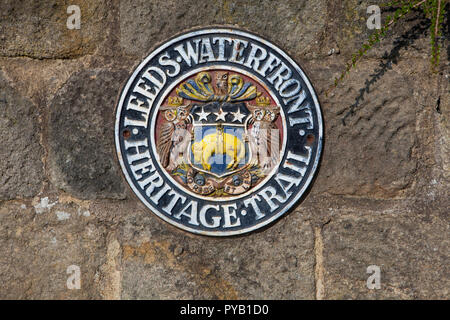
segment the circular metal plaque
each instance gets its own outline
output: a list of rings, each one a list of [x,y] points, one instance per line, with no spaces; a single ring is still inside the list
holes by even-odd
[[[239,30],[214,28],[192,31],[173,38],[154,50],[136,69],[122,91],[116,112],[115,137],[118,158],[127,181],[138,198],[154,213],[164,220],[182,229],[199,234],[215,236],[227,236],[245,233],[263,227],[286,213],[301,197],[310,183],[319,163],[323,132],[320,106],[314,90],[301,68],[283,51],[269,42],[253,34]]]

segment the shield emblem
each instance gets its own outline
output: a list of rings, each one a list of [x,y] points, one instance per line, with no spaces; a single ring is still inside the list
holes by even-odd
[[[200,105],[195,105],[191,111],[193,118],[193,139],[189,147],[190,153],[189,159],[191,165],[199,171],[221,178],[237,172],[245,168],[251,159],[251,154],[246,137],[247,133],[247,123],[250,113],[245,103],[227,103],[213,102]]]

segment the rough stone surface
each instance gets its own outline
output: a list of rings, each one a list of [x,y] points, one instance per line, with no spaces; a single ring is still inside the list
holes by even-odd
[[[417,168],[417,157],[414,153],[418,140],[416,129],[416,115],[424,107],[419,104],[419,87],[412,77],[404,73],[403,68],[395,67],[383,76],[378,62],[367,62],[353,71],[356,77],[351,77],[342,83],[340,88],[323,97],[322,105],[326,121],[324,154],[316,191],[332,194],[378,197],[392,197],[400,195],[413,184]],[[314,66],[312,73],[317,80],[316,85],[324,83],[329,86],[329,79],[320,77],[329,77],[333,67],[332,62],[330,65]],[[380,79],[376,79],[379,72]]]
[[[333,54],[338,54],[343,55],[347,59],[367,42],[368,38],[376,30],[370,30],[367,26],[367,20],[372,15],[367,13],[367,8],[371,5],[379,5],[381,10],[381,25],[385,22],[388,16],[393,16],[395,8],[383,7],[387,2],[383,0],[344,0],[342,1],[327,1],[327,21],[326,30],[323,35],[322,44],[327,50],[334,49]],[[389,29],[384,39],[376,45],[367,53],[367,57],[381,57],[388,54],[394,49],[405,44],[415,44],[412,48],[406,52],[402,52],[404,57],[420,57],[426,59],[428,55],[429,45],[429,39],[427,34],[430,24],[428,20],[424,19],[420,10],[412,10],[408,15],[406,19],[396,24]]]
[[[321,37],[324,30],[327,16],[327,6],[326,1],[322,0],[314,1],[300,1],[296,0],[275,2],[268,0],[248,1],[226,0],[223,3],[223,15],[224,23],[231,24],[257,31],[261,35],[269,38],[277,43],[290,53],[299,56],[310,53],[317,48]]]
[[[123,290],[122,299],[135,299],[139,298],[160,299],[314,299],[314,238],[310,224],[302,219],[300,214],[290,215],[263,232],[244,237],[236,237],[229,239],[219,239],[189,235],[172,227],[168,227],[161,221],[144,211],[126,218],[121,231],[123,247],[122,254]]]
[[[123,198],[125,194],[125,188],[115,156],[114,147],[114,126],[116,97],[129,72],[123,71],[93,70],[86,70],[73,75],[60,90],[50,104],[51,113],[49,117],[49,163],[52,182],[58,187],[82,199],[105,198]]]
[[[0,130],[2,133],[2,141],[0,151],[0,200],[31,197],[35,195],[39,192],[44,175],[42,159],[43,155],[43,150],[39,140],[39,112],[35,105],[18,91],[13,89],[0,71]]]
[[[43,107],[52,99],[55,94],[74,72],[78,71],[85,68],[85,64],[87,59],[83,58],[71,60],[47,59],[39,60],[26,57],[8,58],[0,58],[0,68],[14,86],[14,88],[24,96],[29,97],[30,100],[39,107]]]
[[[50,206],[40,211],[33,206],[40,203],[41,199],[37,199],[33,202],[27,202],[24,206],[18,202],[0,205],[0,244],[1,248],[0,263],[0,280],[2,284],[0,291],[0,299],[90,299],[101,298],[100,291],[93,283],[98,269],[105,261],[106,248],[105,226],[95,224],[93,217],[86,217],[82,213],[86,211],[75,204],[67,204],[55,203],[57,199],[49,198]],[[66,283],[71,274],[67,274],[67,268],[72,265],[80,267],[81,281],[81,290],[69,290]],[[63,212],[69,215],[68,219],[59,220],[56,212]]]
[[[448,264],[450,258],[448,249],[450,244],[448,220],[433,218],[429,221],[423,221],[419,214],[415,217],[401,215],[397,213],[382,215],[378,214],[362,217],[348,216],[342,211],[340,217],[332,221],[324,227],[325,297],[329,299],[443,299],[448,298],[450,281],[448,277],[450,271]],[[378,265],[381,270],[380,277],[381,289],[368,290],[366,283],[367,279],[372,273],[366,273],[369,265]]]
[[[220,13],[221,9],[220,2],[211,1],[199,2],[194,0],[190,0],[181,2],[177,1],[164,1],[126,0],[120,2],[120,43],[121,47],[126,53],[141,56],[145,55],[148,51],[158,43],[165,40],[169,34],[173,35],[186,28],[207,24],[221,23],[222,21]],[[172,23],[175,18],[178,23],[176,24]]]
[[[67,8],[75,3],[65,0],[40,1],[28,0],[23,0],[19,2],[12,0],[1,0],[2,9],[0,13],[0,56],[13,57],[23,56],[42,59],[47,58],[70,58],[77,57],[93,52],[102,40],[108,26],[104,23],[107,17],[107,10],[102,1],[77,1],[75,5],[79,6],[81,13],[81,28],[71,30],[67,29],[67,20],[71,14],[67,13]]]
[[[375,46],[333,91],[328,89],[344,69],[349,58],[372,32],[366,28],[367,6],[385,1],[347,0],[257,1],[218,0],[206,2],[173,0],[159,1],[78,1],[82,14],[82,30],[68,30],[66,26],[68,1],[17,1],[1,0],[0,20],[0,125],[3,135],[0,154],[0,298],[39,299],[169,299],[266,299],[448,299],[449,276],[450,140],[450,95],[449,30],[445,28],[440,68],[438,75],[430,73],[429,21],[417,11],[393,27],[383,42]],[[113,136],[116,99],[130,72],[154,46],[188,28],[213,24],[231,25],[258,33],[288,51],[306,72],[315,88],[322,106],[325,128],[324,150],[317,176],[305,197],[292,212],[271,226],[245,236],[221,239],[191,235],[167,224],[154,215],[129,191],[116,159]],[[366,285],[370,264],[381,267],[381,289],[369,290]],[[67,268],[72,265],[80,266],[81,290],[69,290]],[[382,21],[393,11],[382,9]]]
[[[286,50],[299,54],[309,52],[320,34],[324,29],[326,14],[326,1],[279,1],[275,7],[273,1],[266,0],[246,1],[224,0],[200,3],[196,1],[184,1],[182,5],[177,1],[134,1],[128,0],[120,2],[121,45],[125,52],[132,54],[142,55],[159,42],[163,41],[168,34],[175,34],[183,29],[206,25],[217,24],[239,25],[239,27],[257,30],[260,35],[269,37],[274,41],[280,42]],[[172,23],[173,19],[177,19],[177,24]],[[281,40],[277,35],[283,35]],[[314,23],[307,23],[307,21],[314,21]]]

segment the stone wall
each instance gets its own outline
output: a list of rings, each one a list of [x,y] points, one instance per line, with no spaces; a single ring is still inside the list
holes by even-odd
[[[397,25],[384,41],[368,54],[341,84],[327,96],[326,91],[356,49],[368,36],[366,7],[378,1],[335,0],[221,0],[200,2],[192,0],[122,0],[98,1],[76,0],[0,0],[0,126],[3,141],[0,150],[0,298],[39,299],[137,299],[142,298],[181,299],[345,299],[349,298],[444,299],[449,297],[450,122],[448,29],[443,44],[440,71],[437,75],[430,73],[429,21],[416,12]],[[325,123],[325,145],[318,175],[308,193],[293,211],[268,228],[245,236],[219,239],[192,235],[172,227],[149,212],[131,192],[120,171],[113,144],[114,108],[121,88],[135,66],[160,42],[188,28],[214,24],[235,26],[258,33],[286,50],[302,66],[314,85],[320,99]],[[81,7],[81,30],[67,30],[67,7],[73,3]],[[67,269],[72,264],[81,268],[81,290],[70,290],[66,287]],[[381,267],[381,289],[369,290],[366,285],[368,265]]]

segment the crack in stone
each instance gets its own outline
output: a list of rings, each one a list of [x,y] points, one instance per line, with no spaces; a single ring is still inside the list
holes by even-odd
[[[324,269],[323,262],[324,264],[323,253],[323,249],[322,226],[318,227],[315,227],[314,234],[315,232],[315,242],[314,246],[315,260],[315,290],[317,300],[323,300],[325,296],[324,277]],[[330,222],[330,220],[324,224],[324,225]]]

